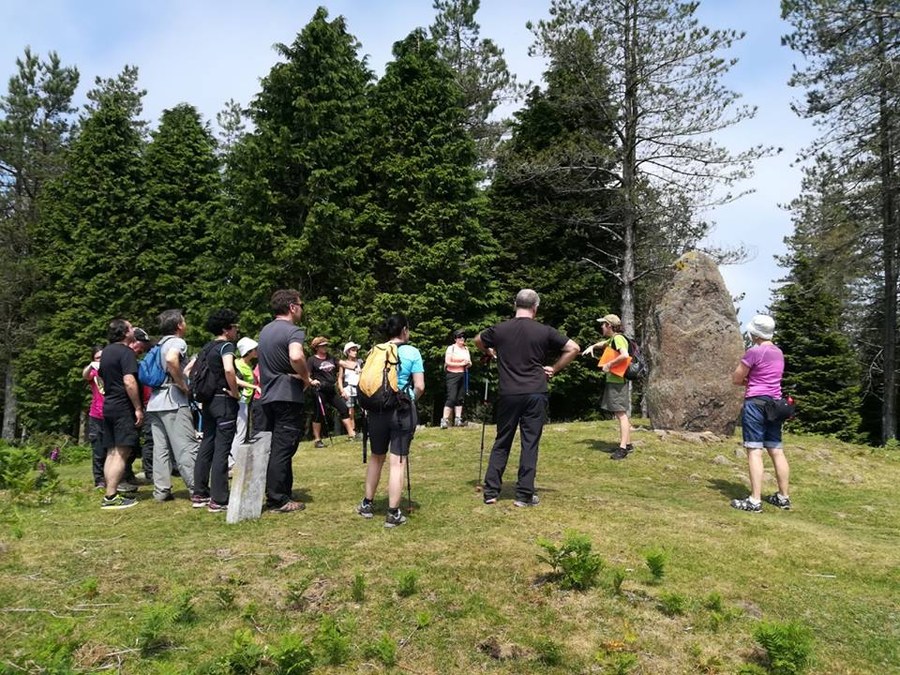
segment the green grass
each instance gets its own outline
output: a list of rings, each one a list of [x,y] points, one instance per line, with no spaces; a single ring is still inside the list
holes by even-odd
[[[746,465],[736,440],[702,444],[646,431],[634,433],[636,452],[620,463],[607,459],[616,437],[612,422],[549,425],[544,433],[538,470],[539,508],[513,508],[512,482],[505,486],[499,504],[485,507],[475,489],[481,429],[424,430],[416,435],[411,460],[414,508],[406,527],[384,530],[386,471],[372,521],[355,515],[364,476],[358,445],[341,439],[319,451],[304,441],[295,459],[295,485],[307,511],[228,526],[222,516],[191,509],[183,491],[174,502],[156,504],[145,486],[136,509],[101,513],[87,463],[59,467],[65,491],[48,506],[16,508],[0,493],[0,672],[63,672],[118,666],[126,673],[284,672],[284,645],[316,661],[316,672],[366,672],[401,668],[410,673],[537,672],[735,673],[745,664],[765,665],[753,634],[760,620],[801,624],[813,633],[812,673],[900,672],[897,485],[900,480],[900,455],[813,437],[788,436],[786,445],[792,471],[792,512],[765,506],[762,516],[731,510],[728,499],[746,494]],[[596,587],[583,592],[562,590],[549,579],[538,540],[561,541],[566,530],[586,534],[605,563]],[[654,584],[644,556],[651,550],[666,551],[665,576]],[[515,481],[517,450],[505,475]],[[768,462],[765,492],[775,491]]]

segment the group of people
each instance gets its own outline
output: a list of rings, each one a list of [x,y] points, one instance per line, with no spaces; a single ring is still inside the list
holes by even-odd
[[[232,446],[242,441],[249,423],[272,434],[265,489],[267,509],[283,514],[303,510],[304,504],[292,498],[292,461],[303,434],[304,404],[313,405],[313,441],[320,447],[326,404],[337,409],[349,438],[356,436],[353,414],[361,370],[357,343],[346,343],[341,360],[328,355],[328,339],[317,336],[311,343],[313,355],[307,360],[303,345],[307,336],[297,325],[303,313],[303,302],[298,290],[276,290],[271,299],[273,318],[255,339],[238,337],[239,316],[229,309],[216,310],[205,322],[211,336],[195,362],[188,362],[185,317],[176,309],[160,314],[159,357],[165,365],[165,382],[142,397],[137,379],[140,332],[124,319],[113,319],[108,326],[108,345],[97,351],[84,372],[95,394],[90,412],[91,438],[102,451],[102,478],[98,478],[99,450],[94,455],[95,481],[105,490],[100,508],[117,509],[132,507],[136,501],[118,491],[146,416],[152,432],[153,499],[172,500],[172,461],[190,493],[192,506],[215,513],[228,509],[228,469]],[[628,381],[612,372],[629,359],[628,340],[622,335],[620,318],[612,313],[598,319],[603,339],[582,351],[577,343],[536,319],[541,299],[533,289],[523,289],[515,296],[513,318],[481,331],[473,340],[478,350],[497,363],[500,384],[495,408],[497,429],[484,479],[483,500],[488,506],[497,502],[515,434],[519,432],[521,447],[514,506],[527,507],[541,503],[534,487],[540,439],[547,418],[549,381],[580,354],[593,357],[595,349],[613,350],[600,361],[607,381],[601,405],[618,419],[619,444],[611,458],[623,460],[634,450],[630,437],[630,387]],[[409,404],[367,413],[366,422],[373,457],[366,469],[363,497],[356,510],[364,518],[374,517],[373,502],[385,462],[389,456],[387,528],[407,522],[400,509],[404,465],[418,422],[415,400],[426,390],[421,352],[409,343],[410,322],[402,315],[390,315],[380,329],[388,345],[396,349],[397,386]],[[780,382],[784,364],[782,352],[771,342],[775,326],[770,317],[756,316],[747,329],[754,342],[732,376],[734,383],[747,388],[741,424],[750,465],[751,496],[731,503],[738,510],[761,511],[762,447],[767,449],[775,464],[779,491],[765,500],[781,508],[789,508],[788,467],[781,445],[781,421],[768,419],[765,403],[781,397]],[[462,330],[456,332],[445,356],[447,396],[440,427],[462,424],[462,400],[471,359]],[[198,440],[191,409],[188,382],[193,367],[207,369],[216,393],[201,406],[202,442]]]

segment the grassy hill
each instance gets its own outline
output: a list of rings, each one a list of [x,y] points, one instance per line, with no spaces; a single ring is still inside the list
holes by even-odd
[[[734,511],[727,500],[746,494],[746,463],[737,438],[722,442],[636,431],[636,452],[622,463],[607,459],[616,435],[611,422],[549,425],[545,431],[538,470],[539,507],[513,508],[511,482],[496,506],[485,506],[474,488],[478,470],[480,428],[422,431],[415,438],[411,460],[414,510],[406,527],[384,530],[384,488],[371,522],[355,515],[363,478],[359,444],[340,439],[320,451],[304,441],[295,459],[295,484],[307,511],[229,526],[221,515],[191,509],[183,488],[175,502],[157,504],[143,486],[139,506],[125,511],[101,512],[87,463],[60,467],[65,489],[48,507],[16,507],[0,494],[0,672],[70,672],[115,667],[126,673],[236,672],[305,672],[303,664],[315,662],[316,672],[499,673],[546,672],[721,673],[762,672],[764,653],[752,636],[759,621],[800,622],[814,634],[812,673],[900,673],[900,545],[897,490],[900,455],[813,437],[787,437],[795,510],[786,513],[769,506],[761,516]],[[559,543],[572,530],[588,536],[605,563],[597,587],[583,592],[560,589],[541,560],[540,537]],[[654,582],[645,558],[653,550],[664,555],[663,577]],[[515,480],[518,451],[514,451],[506,478]],[[769,463],[764,492],[775,491]],[[488,427],[486,456],[494,434]]]

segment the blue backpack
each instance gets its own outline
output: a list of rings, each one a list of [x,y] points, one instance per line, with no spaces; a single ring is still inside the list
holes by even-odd
[[[165,382],[168,376],[167,370],[163,361],[161,348],[165,341],[173,336],[167,336],[155,344],[140,363],[138,371],[138,378],[141,385],[148,386],[155,389],[161,387]]]

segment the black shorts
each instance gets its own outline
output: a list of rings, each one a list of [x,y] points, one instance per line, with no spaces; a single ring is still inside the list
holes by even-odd
[[[319,388],[313,395],[313,419],[316,423],[324,421],[324,408],[329,407],[336,408],[342,420],[349,418],[349,410],[347,404],[343,398],[335,389],[327,388]]]
[[[391,454],[399,456],[408,456],[417,423],[417,413],[414,403],[408,408],[403,410],[379,413],[370,412],[368,416],[368,433],[371,445],[371,451],[373,455],[384,455],[390,450]]]
[[[135,418],[133,414],[128,415],[111,417],[105,416],[103,420],[103,446],[107,449],[115,447],[126,447],[134,449],[139,446],[139,428],[135,426]]]

